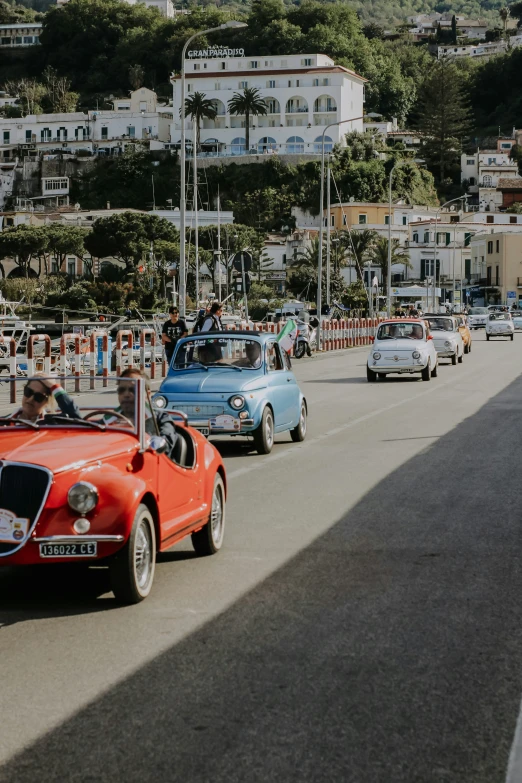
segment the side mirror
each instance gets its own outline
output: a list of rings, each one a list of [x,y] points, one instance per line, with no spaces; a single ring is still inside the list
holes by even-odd
[[[148,450],[155,453],[166,453],[168,446],[167,440],[161,436],[152,436],[148,446]]]

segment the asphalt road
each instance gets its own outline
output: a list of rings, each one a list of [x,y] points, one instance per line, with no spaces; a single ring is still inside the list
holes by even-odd
[[[96,569],[81,579],[53,569],[31,575],[21,571],[0,571],[0,781],[4,783],[177,781],[181,782],[497,783],[504,782],[522,694],[521,444],[522,432],[521,334],[513,341],[485,341],[483,333],[474,332],[474,349],[461,366],[444,366],[430,384],[408,378],[369,385],[365,377],[366,348],[295,362],[296,372],[310,405],[309,433],[303,445],[280,436],[272,455],[261,458],[236,441],[220,443],[230,478],[226,546],[218,556],[197,559],[186,543],[161,556],[153,594],[140,606],[119,608],[108,591],[105,572]]]

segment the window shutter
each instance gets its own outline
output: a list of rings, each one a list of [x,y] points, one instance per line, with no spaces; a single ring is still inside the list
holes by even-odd
[[[426,278],[426,261],[425,259],[421,259],[421,267],[420,276],[421,280],[425,280]]]
[[[446,234],[446,245],[449,245],[451,240],[451,235],[448,231]]]

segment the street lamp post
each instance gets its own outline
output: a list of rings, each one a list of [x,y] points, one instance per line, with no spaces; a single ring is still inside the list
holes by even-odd
[[[195,38],[226,29],[234,29],[247,27],[247,23],[232,20],[218,26],[197,32],[188,39],[183,47],[181,59],[181,140],[180,161],[181,165],[180,180],[180,266],[179,293],[179,305],[181,318],[186,316],[186,275],[185,240],[186,218],[185,170],[186,160],[185,137],[185,57],[188,46],[193,42]]]
[[[443,209],[450,204],[463,199],[466,196],[460,196],[446,202],[437,209],[435,217],[434,246],[433,273],[433,278],[434,282],[432,292],[432,309],[435,314],[436,302],[437,273],[436,265],[437,259],[437,228],[439,215],[442,209]]]
[[[326,131],[332,127],[335,127],[348,122],[352,122],[363,119],[363,115],[358,117],[350,118],[331,123],[325,127],[322,134],[321,155],[320,203],[320,208],[319,212],[320,216],[319,246],[318,251],[318,275],[317,298],[318,323],[317,332],[317,351],[322,350],[322,333],[321,322],[322,300],[322,252],[323,236],[324,218],[323,214],[324,200],[324,185],[325,163],[325,147],[324,149]],[[329,222],[329,214],[327,219]]]
[[[389,201],[388,224],[388,247],[387,280],[387,315],[389,319],[391,316],[391,290],[392,274],[391,270],[392,252],[392,233],[391,229],[392,225],[392,180],[395,169],[400,166],[409,161],[403,160],[395,163],[390,170],[389,179]]]

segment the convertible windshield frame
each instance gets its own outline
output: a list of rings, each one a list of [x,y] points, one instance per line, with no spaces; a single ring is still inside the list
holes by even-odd
[[[243,333],[235,335],[233,331],[225,336],[222,332],[214,336],[212,332],[206,333],[197,333],[178,342],[170,367],[174,372],[185,371],[193,369],[199,370],[204,369],[207,373],[214,368],[221,370],[230,369],[237,371],[259,371],[263,369],[265,358],[265,348],[264,343],[253,335],[251,337]],[[249,359],[247,349],[251,346],[258,346],[254,351],[255,356]]]

